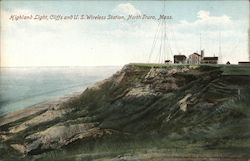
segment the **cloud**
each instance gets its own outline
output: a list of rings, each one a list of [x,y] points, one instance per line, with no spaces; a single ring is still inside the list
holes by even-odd
[[[140,10],[136,9],[135,6],[134,6],[130,3],[123,3],[125,4],[120,4],[113,10],[113,14],[114,13],[129,15],[141,15],[141,14]]]
[[[200,10],[197,14],[199,15],[197,17],[201,19],[208,19],[210,15],[210,12],[201,10],[201,12]]]
[[[216,16],[211,16],[209,11],[206,11],[202,10],[197,13],[197,17],[198,19],[192,22],[189,22],[185,20],[179,21],[181,22],[177,25],[178,29],[182,30],[183,32],[187,31],[186,32],[194,31],[192,32],[199,31],[206,31],[211,30],[209,31],[222,30],[229,30],[233,28],[235,28],[236,25],[232,19],[228,15]]]

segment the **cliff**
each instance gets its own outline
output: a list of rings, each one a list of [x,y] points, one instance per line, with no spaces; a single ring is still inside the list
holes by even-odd
[[[250,144],[250,71],[249,67],[240,66],[206,65],[170,65],[148,64],[130,64],[125,66],[111,77],[88,88],[80,95],[62,101],[40,105],[4,116],[0,118],[0,137],[1,141],[0,156],[4,160],[20,159],[41,160],[45,158],[49,160],[75,160],[79,159],[87,160],[102,158],[118,160],[129,158],[147,161],[150,156],[145,156],[141,149],[150,150],[150,154],[157,153],[156,158],[168,157],[174,154],[178,157],[184,157],[196,154],[200,157],[229,157],[233,160],[249,158]],[[152,152],[152,148],[158,149]]]

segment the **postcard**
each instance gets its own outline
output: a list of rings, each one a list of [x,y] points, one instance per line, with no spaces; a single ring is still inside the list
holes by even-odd
[[[105,0],[101,1],[77,0],[44,0],[1,0],[0,61],[0,161],[129,161],[250,161],[250,20],[250,2],[246,0],[213,0],[209,1],[187,0]]]

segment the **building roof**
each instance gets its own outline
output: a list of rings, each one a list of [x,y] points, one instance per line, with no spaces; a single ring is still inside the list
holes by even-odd
[[[237,62],[240,64],[250,64],[250,62]]]
[[[195,54],[193,55],[201,56],[201,55],[197,53],[194,53],[190,55],[192,55]]]
[[[184,55],[174,55],[174,58],[186,58],[186,56]]]
[[[204,57],[203,60],[218,60],[218,57]]]

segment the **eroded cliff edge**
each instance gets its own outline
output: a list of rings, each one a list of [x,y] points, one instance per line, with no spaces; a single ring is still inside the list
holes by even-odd
[[[192,146],[199,149],[220,149],[220,152],[224,152],[228,155],[244,157],[247,158],[250,147],[250,71],[249,67],[240,66],[192,65],[166,65],[130,64],[125,66],[111,77],[88,88],[80,95],[58,102],[39,105],[31,109],[26,109],[20,112],[1,117],[0,122],[1,156],[5,156],[8,153],[11,161],[11,156],[18,156],[22,159],[38,155],[41,156],[49,151],[71,148],[78,148],[85,145],[94,144],[100,140],[104,142],[112,137],[115,145],[116,140],[127,142],[138,140],[160,140],[158,144],[153,146],[164,148],[180,148],[184,146]],[[76,155],[82,154],[82,151]],[[8,157],[4,157],[7,161]]]

